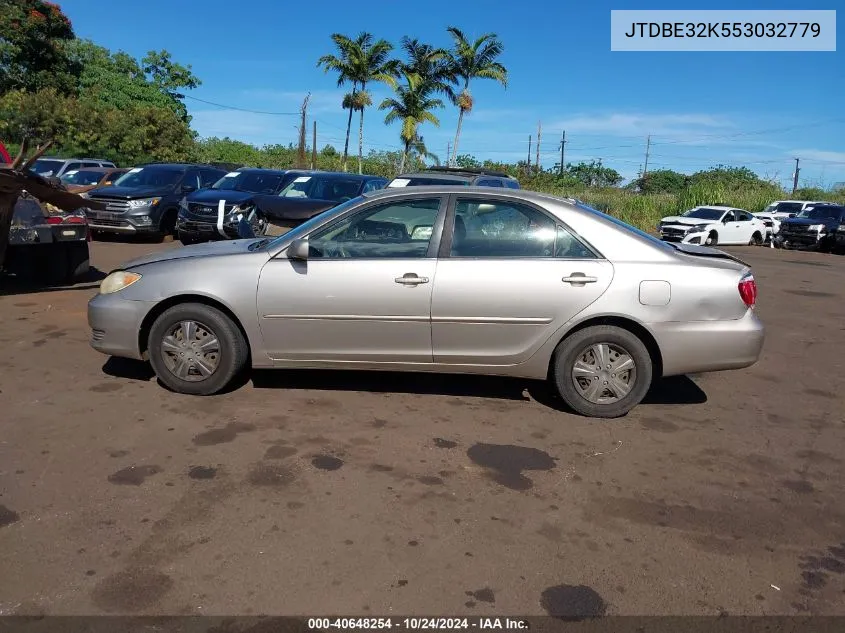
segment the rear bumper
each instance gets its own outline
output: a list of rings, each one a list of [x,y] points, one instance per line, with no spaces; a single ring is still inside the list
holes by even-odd
[[[104,295],[98,294],[88,302],[88,323],[92,331],[90,345],[96,350],[104,354],[141,360],[143,356],[139,347],[139,332],[144,318],[155,304],[154,302],[133,301],[121,298],[118,293]]]
[[[667,376],[745,368],[754,364],[759,360],[765,337],[764,327],[753,310],[748,310],[741,319],[726,321],[708,321],[648,324],[661,351],[663,359],[663,375]]]

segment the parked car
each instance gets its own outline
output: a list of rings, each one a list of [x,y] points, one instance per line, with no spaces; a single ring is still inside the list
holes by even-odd
[[[180,241],[184,244],[189,244],[217,239],[236,239],[241,236],[239,229],[240,221],[245,217],[251,228],[252,234],[256,236],[265,235],[267,228],[267,218],[256,210],[254,205],[244,214],[243,204],[251,200],[254,195],[275,195],[301,172],[250,168],[243,168],[227,173],[210,188],[189,194],[180,202],[177,223],[177,229]],[[219,208],[221,199],[224,203],[222,217]]]
[[[67,213],[42,203],[24,191],[18,198],[13,213],[9,235],[9,241],[3,266],[5,271],[25,280],[46,284],[72,283],[90,270],[89,245],[90,237],[85,215],[81,212]]]
[[[384,188],[388,179],[378,176],[353,174],[338,172],[329,172],[292,170],[285,176],[290,179],[287,185],[276,195],[255,195],[239,204],[247,215],[254,211],[284,232],[336,205],[354,198],[362,194]]]
[[[30,170],[44,177],[56,177],[61,178],[65,173],[85,168],[95,168],[99,167],[114,168],[115,164],[113,162],[102,159],[90,158],[73,158],[41,157],[35,161]]]
[[[403,174],[393,179],[386,187],[390,188],[412,186],[439,185],[451,184],[457,186],[487,186],[514,189],[520,189],[519,181],[503,172],[481,169],[453,167],[444,167],[432,166],[421,172]]]
[[[110,273],[87,308],[93,347],[108,355],[148,360],[163,384],[177,392],[207,396],[222,390],[250,361],[253,368],[343,368],[490,374],[549,380],[572,410],[591,416],[616,418],[639,403],[657,377],[748,367],[759,359],[765,332],[754,311],[757,289],[750,267],[726,252],[687,244],[669,244],[578,202],[520,190],[461,189],[449,185],[371,192],[345,202],[278,237],[207,243],[162,251],[131,261]]]
[[[785,201],[776,201],[769,205],[761,212],[753,215],[769,214],[779,219],[783,219],[797,215],[808,207],[819,203],[821,201],[791,200]]]
[[[776,237],[775,246],[783,248],[805,247],[816,248],[823,251],[830,251],[835,247],[840,224],[845,224],[845,207],[830,203],[821,203],[808,208],[801,212],[798,216],[786,219],[781,222],[781,227]]]
[[[718,244],[740,244],[759,245],[763,243],[767,232],[766,225],[747,211],[727,206],[698,206],[685,212],[680,216],[665,217],[659,222],[658,229],[662,239],[666,241],[714,246]]]
[[[60,179],[65,186],[67,190],[73,193],[81,193],[90,191],[95,188],[108,186],[129,170],[126,168],[107,168],[99,167],[97,168],[85,168],[78,170],[66,171]]]
[[[774,213],[759,212],[751,214],[756,218],[762,221],[766,228],[766,233],[764,241],[767,243],[772,243],[776,234],[777,234],[780,228],[781,221],[783,218]]]
[[[110,186],[94,189],[86,194],[90,199],[106,203],[106,210],[86,212],[91,228],[99,232],[130,234],[165,235],[175,233],[177,217],[180,200],[187,194],[211,186],[227,173],[223,170],[197,164],[165,163],[152,163],[131,169]]]

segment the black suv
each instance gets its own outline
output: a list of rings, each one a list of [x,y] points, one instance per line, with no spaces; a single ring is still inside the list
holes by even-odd
[[[276,195],[295,178],[303,173],[298,171],[262,169],[256,168],[241,168],[226,174],[209,188],[188,194],[180,201],[177,223],[177,229],[180,241],[185,245],[203,241],[240,237],[239,221],[245,217],[255,235],[263,235],[266,231],[266,218],[252,209],[244,215],[243,203],[250,201],[255,195]],[[223,200],[223,217],[219,218],[219,205]]]
[[[389,188],[411,186],[438,185],[475,186],[486,186],[520,189],[519,181],[505,173],[483,169],[452,167],[428,167],[426,171],[402,174],[393,179],[387,186]]]
[[[845,225],[845,207],[831,203],[818,203],[802,211],[797,215],[781,221],[780,228],[775,237],[775,245],[783,248],[802,247],[816,247],[820,250],[826,252],[834,249],[842,239],[839,235],[841,225]]]
[[[226,174],[225,170],[198,164],[168,163],[151,163],[131,169],[111,186],[94,189],[86,194],[89,198],[106,204],[106,211],[86,210],[90,228],[97,232],[164,235],[175,233],[179,202],[187,194],[211,186]]]

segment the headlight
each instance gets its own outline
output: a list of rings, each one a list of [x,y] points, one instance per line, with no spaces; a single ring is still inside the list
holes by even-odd
[[[709,225],[707,224],[700,224],[694,226],[689,230],[692,232],[700,232],[706,230]]]
[[[813,224],[815,225],[811,225],[808,227],[810,231],[820,231],[825,228],[823,224]]]
[[[85,199],[89,199],[90,197],[88,193],[89,192],[83,192],[78,194],[81,197]]]
[[[142,276],[136,273],[125,271],[117,271],[108,275],[101,283],[99,292],[102,294],[108,294],[120,291],[139,280]]]
[[[845,224],[840,224],[838,227],[838,231],[841,232],[845,233]]]
[[[161,198],[159,197],[155,197],[151,198],[148,198],[132,200],[128,200],[128,205],[130,209],[134,209],[146,207],[154,207],[160,202]]]

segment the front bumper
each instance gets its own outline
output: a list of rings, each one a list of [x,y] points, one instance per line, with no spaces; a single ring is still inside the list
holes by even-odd
[[[146,233],[156,233],[160,229],[152,208],[142,209],[127,212],[117,212],[86,210],[85,212],[90,229],[104,232],[129,234]]]
[[[88,302],[88,324],[92,331],[90,342],[91,347],[104,354],[115,356],[142,360],[139,337],[143,320],[156,303],[123,299],[118,292],[109,294],[98,294]]]
[[[826,234],[814,232],[794,232],[783,229],[775,235],[775,242],[781,245],[785,244],[797,246],[802,246],[806,247],[817,246]]]
[[[669,242],[676,242],[692,244],[704,244],[707,236],[707,231],[697,231],[691,232],[673,227],[668,227],[660,230],[661,240]]]
[[[667,376],[744,368],[754,364],[759,360],[765,337],[764,327],[757,317],[754,311],[749,309],[741,319],[731,320],[661,323],[648,324],[662,353],[663,361],[663,375]]]
[[[179,213],[176,226],[178,233],[194,236],[204,240],[225,239],[238,239],[243,236],[239,233],[240,213],[226,213],[223,218],[222,225],[218,225],[217,215],[199,214],[188,211],[183,208]]]

